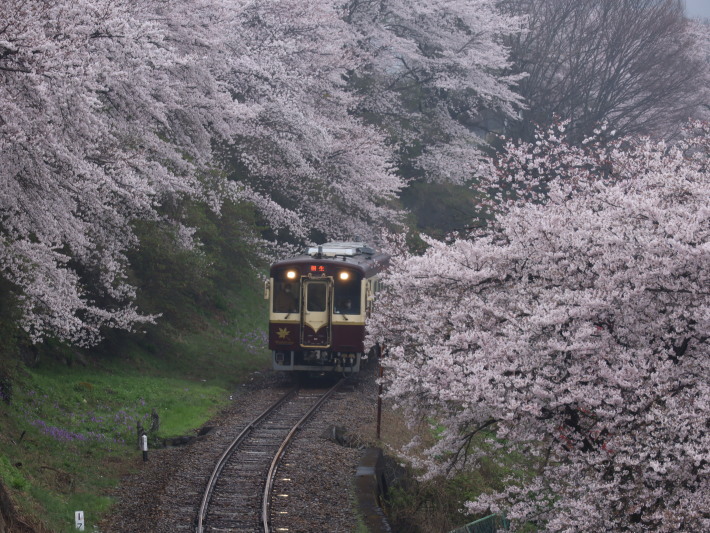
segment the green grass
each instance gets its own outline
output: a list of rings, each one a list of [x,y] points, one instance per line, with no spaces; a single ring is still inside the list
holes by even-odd
[[[205,422],[228,397],[228,391],[221,386],[175,378],[166,378],[129,373],[119,374],[90,369],[71,369],[54,363],[29,372],[29,379],[26,386],[15,391],[16,402],[22,403],[18,413],[25,422],[44,433],[64,442],[84,441],[108,448],[128,442],[135,433],[137,422],[149,427],[153,408],[158,413],[160,420],[160,437],[187,431]]]
[[[130,470],[138,456],[136,424],[141,423],[146,429],[150,427],[152,409],[160,415],[160,430],[150,438],[154,444],[164,437],[188,434],[203,424],[228,402],[229,390],[219,386],[191,380],[145,376],[130,373],[120,374],[84,369],[70,369],[54,364],[27,372],[15,385],[13,403],[3,409],[4,438],[0,441],[0,474],[5,485],[12,489],[16,500],[27,514],[40,514],[52,531],[62,531],[72,526],[74,510],[84,510],[88,525],[92,525],[111,504],[106,491],[118,482],[117,473]]]
[[[151,448],[164,438],[192,434],[227,404],[235,386],[251,373],[268,367],[269,357],[265,343],[266,319],[260,287],[253,286],[230,296],[238,303],[211,316],[192,317],[195,327],[179,330],[164,323],[145,335],[112,340],[111,349],[100,348],[88,356],[78,356],[67,349],[56,360],[45,356],[38,367],[30,369],[18,365],[12,369],[12,402],[0,402],[0,479],[13,498],[27,522],[58,532],[74,531],[74,511],[81,510],[85,512],[86,530],[91,531],[112,504],[109,494],[123,475],[141,467],[142,455],[137,448],[137,422],[148,430],[153,409],[159,416],[160,430],[150,436]]]
[[[29,483],[18,469],[10,463],[6,457],[0,455],[0,478],[10,487],[19,491],[27,490]]]

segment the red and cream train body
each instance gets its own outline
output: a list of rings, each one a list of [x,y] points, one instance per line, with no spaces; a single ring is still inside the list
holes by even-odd
[[[265,296],[269,301],[269,347],[272,351],[274,369],[280,371],[303,372],[338,372],[353,374],[358,372],[365,353],[365,324],[370,313],[374,295],[379,288],[379,274],[389,264],[389,255],[378,252],[360,242],[332,242],[309,248],[305,255],[274,263],[270,269],[270,277],[266,285]]]

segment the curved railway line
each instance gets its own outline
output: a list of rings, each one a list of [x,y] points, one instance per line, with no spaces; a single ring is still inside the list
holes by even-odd
[[[289,443],[301,427],[331,396],[345,380],[341,380],[328,390],[301,389],[295,388],[289,391],[247,425],[225,450],[219,458],[209,479],[197,515],[196,532],[200,533],[274,531],[289,531],[287,511],[275,510],[279,518],[279,528],[272,528],[272,493],[280,462]],[[288,498],[287,494],[279,494],[277,498]]]

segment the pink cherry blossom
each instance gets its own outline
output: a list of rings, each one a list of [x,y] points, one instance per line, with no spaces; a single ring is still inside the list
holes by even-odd
[[[428,240],[429,249],[422,256],[402,255],[394,262],[372,331],[373,339],[385,338],[392,351],[386,367],[388,395],[415,420],[426,416],[446,428],[424,459],[413,459],[431,475],[476,462],[483,452],[468,445],[472,437],[490,430],[490,445],[530,458],[532,477],[509,480],[508,489],[467,504],[471,512],[504,511],[517,527],[529,520],[545,531],[704,531],[710,529],[710,435],[707,416],[710,399],[710,268],[710,128],[697,123],[681,142],[671,145],[627,138],[609,145],[590,140],[583,149],[566,145],[553,131],[540,135],[536,144],[510,145],[485,184],[501,193],[490,207],[496,218],[486,228],[448,243]]]

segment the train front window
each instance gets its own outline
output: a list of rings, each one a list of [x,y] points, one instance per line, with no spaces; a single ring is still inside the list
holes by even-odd
[[[312,312],[322,312],[326,311],[327,297],[327,284],[322,282],[310,282],[307,286],[307,311]]]
[[[299,311],[299,305],[298,284],[288,281],[274,281],[274,288],[273,312],[278,313],[294,313]]]
[[[334,312],[340,314],[359,315],[361,311],[360,307],[360,281],[357,276],[352,275],[346,280],[339,279],[335,281],[334,296]]]

